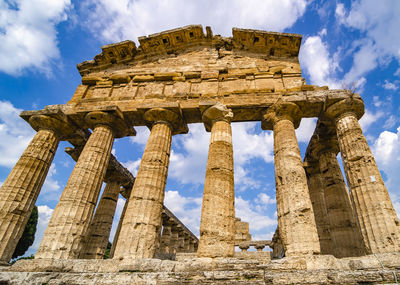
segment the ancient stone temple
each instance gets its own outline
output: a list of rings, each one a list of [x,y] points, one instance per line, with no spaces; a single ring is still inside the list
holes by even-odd
[[[0,284],[145,284],[208,283],[279,284],[295,283],[334,284],[365,282],[375,283],[396,281],[400,272],[400,224],[377,166],[358,121],[365,111],[362,98],[348,90],[330,90],[326,87],[307,85],[302,75],[298,58],[302,37],[298,35],[232,28],[232,37],[227,38],[212,34],[211,28],[193,25],[139,38],[139,46],[129,41],[106,45],[94,59],[77,64],[82,80],[68,104],[46,106],[43,110],[25,111],[20,115],[38,132],[0,188],[0,258],[5,264],[9,261],[39,194],[60,140],[67,141],[73,146],[66,149],[76,163],[52,216],[34,260],[23,260],[10,267],[1,267]],[[234,169],[231,126],[235,122],[259,121],[263,130],[273,131],[278,227],[272,241],[252,241],[246,223],[235,218]],[[202,123],[206,131],[211,133],[204,186],[199,240],[163,205],[173,135],[188,133],[188,124]],[[151,130],[138,172],[135,178],[110,154],[115,139],[135,135],[134,126],[146,126]],[[302,118],[319,118],[304,159],[301,157],[295,131]],[[120,194],[127,198],[111,250],[112,259],[101,260],[109,237],[117,200]],[[344,180],[337,157],[340,152],[348,185]],[[103,181],[107,185],[99,198]],[[267,246],[273,248],[272,252],[262,251]],[[247,252],[248,247],[254,247],[257,252]],[[235,252],[237,245],[243,252]]]

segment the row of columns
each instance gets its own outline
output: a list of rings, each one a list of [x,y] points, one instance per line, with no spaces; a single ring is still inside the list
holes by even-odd
[[[110,156],[114,138],[122,136],[115,131],[121,126],[121,117],[111,113],[93,112],[86,115],[85,120],[93,131],[79,158],[53,214],[35,258],[54,258],[69,259],[97,255],[90,247],[93,239],[101,245],[97,231],[104,231],[104,217],[93,214]],[[117,232],[118,240],[112,250],[115,259],[153,258],[158,247],[165,251],[165,242],[158,238],[162,232],[168,235],[168,226],[163,229],[161,216],[171,148],[172,135],[186,131],[182,116],[176,111],[157,108],[146,112],[144,117],[149,124],[151,131],[131,194],[124,210],[125,216]],[[329,107],[324,114],[335,123],[339,147],[342,157],[352,199],[367,251],[372,253],[399,251],[399,223],[386,189],[358,122],[361,102],[343,100]],[[268,108],[263,117],[262,128],[274,131],[275,176],[276,181],[279,234],[286,256],[321,253],[321,247],[307,179],[301,158],[295,132],[303,115],[297,104],[280,102]],[[198,256],[234,256],[235,223],[232,135],[230,123],[233,113],[220,103],[210,106],[201,106],[205,128],[211,133],[202,208]],[[60,137],[55,129],[56,124],[52,122],[49,127],[41,128],[0,189],[0,232],[2,239],[0,254],[2,260],[8,261],[15,242],[21,234],[52,160]],[[338,192],[343,198],[346,193],[342,186],[334,186],[325,192],[325,200],[329,200],[330,192],[335,193],[330,200],[334,210]],[[332,155],[321,153],[320,168],[339,168],[332,162]],[[118,186],[108,183],[104,199],[116,201],[115,196]],[[348,229],[338,231],[330,237],[355,235]],[[327,215],[340,229],[344,221],[336,220]],[[46,120],[31,118],[33,122]],[[107,205],[105,212],[113,212]],[[183,248],[191,246],[184,243]]]

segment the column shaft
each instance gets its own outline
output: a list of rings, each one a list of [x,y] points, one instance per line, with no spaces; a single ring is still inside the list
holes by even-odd
[[[170,251],[171,232],[171,225],[164,225],[163,227],[161,239],[160,244],[160,248],[159,252],[162,253],[169,253]]]
[[[161,227],[161,216],[164,198],[168,169],[171,146],[171,142],[172,134],[170,125],[166,123],[156,123],[152,128],[141,162],[137,176],[131,194],[116,248],[114,258],[120,259],[125,258],[152,258],[155,252],[158,235]]]
[[[172,225],[171,232],[170,245],[169,249],[169,253],[172,254],[176,254],[176,253],[178,250],[179,245],[178,243],[179,235],[179,231],[175,228]]]
[[[200,234],[200,240],[197,255],[201,257],[220,257],[233,256],[234,252],[235,224],[234,191],[233,152],[231,127],[229,121],[221,120],[213,123],[211,130],[211,134],[205,180],[201,217]]]
[[[94,210],[110,157],[114,137],[112,129],[108,126],[100,125],[95,127],[84,148],[73,170],[65,188],[52,216],[36,255],[35,258],[52,258],[59,259],[78,258],[83,246],[83,241],[87,234]]]
[[[326,205],[327,213],[330,225],[331,236],[335,245],[334,255],[339,258],[343,257],[358,256],[365,254],[365,252],[360,230],[352,207],[340,167],[336,157],[336,154],[332,152],[324,152],[320,154],[320,166],[324,184]]]
[[[116,246],[117,245],[120,233],[120,232],[125,215],[129,200],[129,196],[125,201],[125,202],[120,218],[114,237],[111,248],[110,253],[110,258],[113,258]]]
[[[53,130],[39,130],[32,140],[2,185],[0,189],[0,260],[8,262],[11,258],[17,244],[23,232],[36,201],[42,186],[44,182],[58,146],[59,140]]]
[[[334,246],[331,238],[330,227],[326,206],[324,188],[319,169],[319,163],[314,161],[312,169],[307,168],[307,172],[308,184],[309,192],[314,214],[321,250],[321,254],[334,254]]]
[[[81,258],[86,259],[102,259],[104,255],[108,242],[119,194],[120,190],[120,186],[118,182],[108,182],[103,192],[102,196],[98,205],[96,211],[89,228],[89,232],[85,242],[85,245],[80,256]]]
[[[356,211],[364,241],[368,251],[375,253],[394,252],[400,250],[400,244],[399,221],[380,173],[357,119],[355,113],[347,113],[336,120],[336,129],[341,153],[345,171],[351,194],[354,201],[354,206]]]
[[[285,251],[286,256],[300,255],[305,254],[316,254],[320,252],[320,248],[318,236],[305,173],[302,162],[296,136],[293,122],[287,119],[276,120],[273,126],[274,136],[275,171],[277,208],[279,231]]]

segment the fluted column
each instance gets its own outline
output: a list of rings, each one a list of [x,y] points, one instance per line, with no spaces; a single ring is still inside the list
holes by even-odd
[[[349,196],[340,167],[336,157],[337,151],[327,150],[321,152],[319,156],[319,162],[322,175],[323,186],[325,190],[325,197],[327,213],[330,225],[331,236],[335,245],[335,250],[333,254],[337,257],[347,257],[364,255],[365,251],[359,227],[357,223],[356,217],[351,204]]]
[[[200,230],[200,239],[197,254],[200,257],[224,257],[233,256],[234,252],[235,228],[234,187],[233,152],[232,141],[232,135],[230,123],[233,113],[222,104],[217,104],[210,107],[203,112],[203,120],[208,131],[211,129],[211,133],[206,173],[203,196]]]
[[[80,258],[87,259],[102,259],[107,246],[114,216],[119,194],[120,190],[120,186],[118,182],[109,182],[105,187],[94,216],[90,225],[88,235],[85,240],[85,244],[80,255]]]
[[[370,149],[361,129],[358,119],[362,116],[364,109],[363,102],[358,99],[347,99],[338,102],[330,106],[326,111],[326,115],[334,120],[341,154],[350,192],[361,230],[362,235],[368,252],[377,253],[400,251],[400,244],[399,221],[382,178]]]
[[[173,225],[171,229],[171,235],[170,242],[169,253],[172,254],[176,254],[178,250],[179,245],[178,242],[179,236],[179,232],[182,230],[175,225]]]
[[[153,258],[157,247],[157,242],[162,223],[161,218],[170,156],[172,132],[175,130],[174,124],[181,118],[178,114],[169,110],[158,108],[147,111],[144,116],[146,120],[151,123],[151,131],[141,162],[135,182],[131,192],[130,199],[123,222],[114,255],[114,259],[126,259]]]
[[[67,132],[73,128],[62,121],[52,117],[43,115],[35,115],[30,118],[29,122],[38,131],[0,188],[0,261],[8,262],[11,258],[17,244],[22,235],[38,196],[44,182],[58,146],[61,133],[65,130]]]
[[[335,249],[333,242],[331,238],[330,228],[330,224],[328,218],[325,200],[325,195],[323,183],[320,171],[319,162],[315,161],[311,162],[307,161],[307,165],[306,172],[307,178],[310,197],[312,204],[316,225],[319,238],[320,246],[321,250],[321,254],[333,254]]]
[[[170,251],[171,232],[172,225],[169,223],[165,223],[163,226],[163,227],[160,244],[160,248],[159,252],[162,253],[169,253]]]
[[[125,217],[125,215],[129,200],[129,196],[125,201],[125,202],[118,224],[114,237],[111,248],[110,253],[110,258],[113,258],[115,250],[118,240],[124,217]]]
[[[291,256],[309,254],[316,254],[320,253],[320,247],[317,230],[310,198],[306,175],[303,165],[295,132],[295,128],[299,125],[301,118],[301,113],[299,107],[293,103],[279,103],[269,108],[264,116],[262,124],[262,129],[273,129],[274,135],[275,174],[277,207],[279,232],[285,251],[286,256]]]
[[[104,179],[111,152],[114,139],[113,123],[117,120],[113,115],[103,112],[93,112],[86,115],[86,121],[92,125],[93,131],[81,153],[58,203],[55,209],[35,257],[40,258],[71,259],[78,258],[83,246],[84,239],[87,235],[89,227],[98,198],[102,183]]]

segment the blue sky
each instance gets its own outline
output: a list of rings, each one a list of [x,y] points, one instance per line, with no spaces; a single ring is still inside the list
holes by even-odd
[[[331,89],[349,87],[362,95],[367,110],[361,121],[365,135],[374,154],[398,214],[400,210],[400,96],[399,92],[400,84],[400,0],[325,1],[297,0],[276,1],[272,0],[223,0],[219,1],[175,0],[168,1],[90,0],[79,1],[61,0],[0,0],[0,184],[4,180],[34,134],[30,126],[17,116],[21,110],[41,109],[46,105],[67,103],[81,80],[75,64],[92,58],[101,51],[102,45],[129,39],[138,43],[137,37],[190,24],[210,25],[215,35],[231,36],[231,27],[249,28],[303,34],[300,58],[303,74],[308,84],[328,85]],[[236,215],[249,223],[253,239],[270,239],[276,227],[276,216],[273,156],[273,137],[271,132],[261,130],[259,122],[233,124],[233,135],[235,167]],[[194,233],[198,234],[201,202],[209,136],[202,125],[190,125],[190,134],[174,136],[165,203]],[[39,209],[39,226],[36,240],[29,253],[36,251],[45,227],[72,170],[75,162],[63,152],[68,143],[62,141],[37,202]],[[149,133],[146,128],[138,128],[137,137],[115,140],[113,152],[119,160],[135,174]],[[303,156],[315,124],[315,119],[304,119],[296,133]],[[124,202],[120,198],[115,219],[118,219]]]

